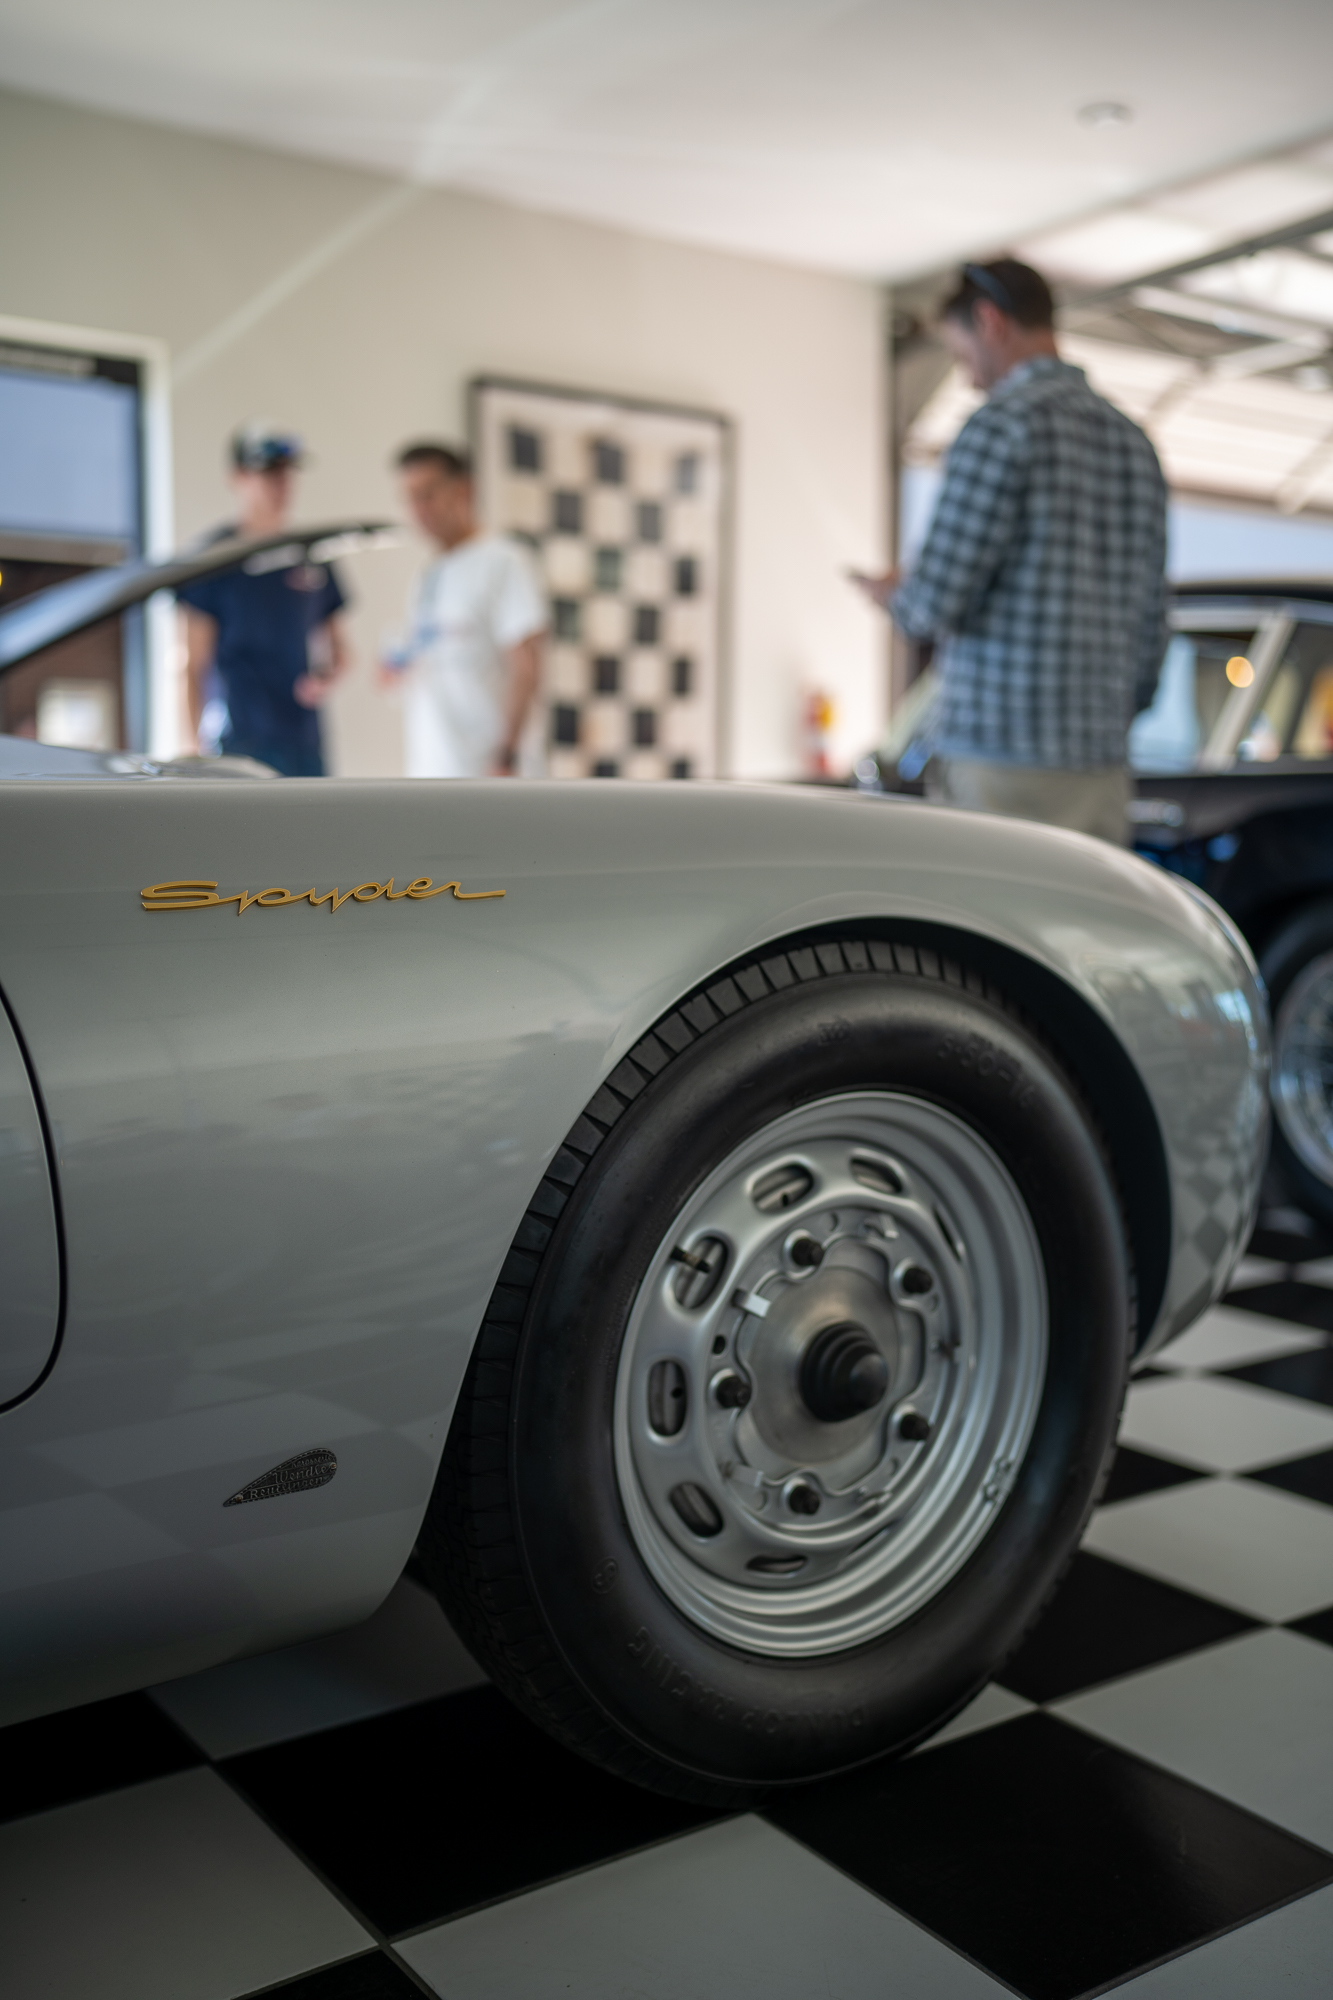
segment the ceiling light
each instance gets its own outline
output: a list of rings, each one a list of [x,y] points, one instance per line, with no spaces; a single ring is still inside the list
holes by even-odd
[[[1242,656],[1232,656],[1226,663],[1225,671],[1227,679],[1233,686],[1244,687],[1252,684],[1254,677],[1254,670],[1250,661]]]
[[[1133,114],[1131,108],[1124,103],[1108,100],[1092,101],[1079,108],[1076,115],[1079,123],[1089,129],[1123,126],[1132,122]]]

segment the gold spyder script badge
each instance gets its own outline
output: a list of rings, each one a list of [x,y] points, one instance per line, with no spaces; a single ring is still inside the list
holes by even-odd
[[[418,878],[402,889],[395,890],[393,877],[385,881],[366,881],[346,893],[335,888],[318,893],[313,887],[297,894],[281,887],[271,887],[258,892],[239,891],[225,896],[219,894],[217,881],[173,881],[147,886],[141,892],[142,909],[151,912],[194,910],[235,905],[239,916],[252,906],[270,908],[306,902],[317,909],[326,903],[334,913],[350,900],[368,904],[382,897],[387,901],[424,900],[447,894],[458,900],[485,900],[503,897],[506,891],[464,892],[457,880],[435,886],[429,877]]]

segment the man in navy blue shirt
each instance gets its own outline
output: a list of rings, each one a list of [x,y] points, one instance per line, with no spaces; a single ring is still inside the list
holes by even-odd
[[[198,733],[211,677],[220,682],[228,717],[219,745],[224,754],[255,758],[286,776],[320,776],[325,772],[318,710],[349,662],[343,620],[344,594],[331,566],[283,563],[261,555],[241,567],[203,578],[177,592],[185,620],[187,687],[192,728]],[[301,463],[300,440],[251,425],[232,440],[232,483],[238,499],[239,520],[223,533],[249,539],[281,533],[289,520],[295,474]]]

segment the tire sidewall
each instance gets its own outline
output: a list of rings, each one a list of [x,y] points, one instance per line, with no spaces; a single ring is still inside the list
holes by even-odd
[[[571,1673],[624,1732],[683,1770],[754,1785],[798,1781],[908,1743],[934,1727],[992,1675],[1053,1587],[1083,1527],[1114,1432],[1128,1353],[1130,1315],[1124,1242],[1116,1200],[1098,1144],[1063,1072],[1014,1019],[972,994],[919,978],[853,973],[757,1001],[682,1053],[618,1122],[586,1170],[552,1242],[526,1318],[512,1416],[513,1507],[528,1581]],[[696,1628],[656,1587],[633,1543],[621,1504],[614,1460],[613,1415],[621,1347],[642,1276],[689,1196],[734,1147],[778,1117],[814,1099],[873,1088],[919,1097],[963,1119],[1002,1159],[1028,1208],[1042,1252],[1050,1310],[1048,1376],[1027,1454],[991,1531],[962,1570],[913,1619],[854,1651],[792,1660],[744,1653]]]
[[[1275,1038],[1278,1015],[1288,990],[1310,960],[1333,949],[1333,900],[1322,900],[1300,910],[1279,929],[1260,957],[1260,968],[1267,990]],[[1295,1151],[1283,1130],[1275,1087],[1271,1094],[1272,1124],[1271,1151],[1280,1176],[1303,1207],[1327,1224],[1333,1225],[1333,1185],[1321,1178]]]

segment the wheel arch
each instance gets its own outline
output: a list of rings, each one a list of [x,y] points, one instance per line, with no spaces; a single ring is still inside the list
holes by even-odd
[[[1027,1014],[1075,1080],[1093,1114],[1111,1159],[1134,1256],[1139,1348],[1151,1334],[1167,1290],[1172,1248],[1172,1200],[1170,1175],[1162,1133],[1146,1087],[1124,1046],[1090,1003],[1056,973],[1012,947],[963,928],[919,919],[876,918],[840,920],[765,940],[763,951],[786,952],[853,935],[925,946],[945,956],[959,955],[1000,986]],[[712,972],[694,991],[704,991],[756,956],[754,947]],[[692,995],[682,995],[669,1012],[687,1004]]]
[[[425,1573],[500,1688],[560,1740],[610,1769],[681,1796],[729,1806],[753,1803],[755,1787],[852,1768],[879,1750],[852,1735],[865,1719],[860,1695],[821,1665],[827,1683],[813,1708],[767,1664],[763,1689],[735,1689],[669,1626],[660,1588],[623,1593],[636,1574],[624,1558],[624,1503],[614,1499],[581,1537],[577,1569],[563,1528],[549,1539],[549,1495],[532,1494],[549,1454],[519,1423],[525,1371],[545,1364],[548,1373],[524,1407],[556,1413],[555,1436],[608,1439],[604,1392],[575,1427],[559,1400],[595,1378],[580,1347],[559,1351],[561,1328],[587,1329],[589,1294],[604,1286],[610,1254],[595,1236],[623,1246],[632,1233],[613,1209],[641,1196],[643,1183],[617,1188],[621,1139],[632,1144],[636,1125],[621,1115],[683,1056],[687,1082],[693,1046],[753,1002],[805,986],[805,1032],[836,1048],[842,1039],[817,1003],[824,976],[849,989],[861,971],[917,971],[921,984],[954,989],[954,1001],[1013,999],[1016,1017],[995,1025],[1019,1060],[1023,1022],[1048,1046],[1040,1083],[1077,1150],[1044,1185],[1063,1226],[1053,1235],[1054,1264],[1083,1335],[1063,1343],[1065,1388],[1078,1404],[1052,1405],[1056,1436],[1065,1436],[1059,1477],[1041,1477],[1033,1492],[1072,1508],[1068,1533],[1048,1548],[1021,1613],[1003,1632],[1006,1652],[1045,1602],[1096,1498],[1123,1391],[1126,1305],[1114,1192],[1051,1069],[1069,1043],[1091,1030],[1113,1061],[1112,1033],[1050,973],[1034,981],[1024,955],[946,925],[851,916],[758,943],[700,978],[651,1023],[587,1106],[548,1168],[500,1276],[464,1383],[419,1546]],[[688,1755],[643,1724],[643,1704],[602,1699],[608,1665],[628,1653],[636,1695],[688,1696],[711,1729],[738,1718],[748,1743],[757,1720],[804,1746],[813,1727],[821,1765],[766,1772],[748,1758],[710,1763],[692,1743]],[[998,1652],[942,1685],[938,1661],[921,1670],[935,1709],[906,1712],[895,1747],[904,1748],[934,1729],[997,1670]],[[1008,1139],[1024,1143],[1024,1099],[1007,1091],[1003,1064],[974,1068],[994,1081],[988,1113],[1002,1107]],[[910,1091],[921,1060],[939,1051],[933,1021],[918,1009],[916,1049],[901,1066],[901,1088]],[[1100,1283],[1086,1259],[1065,1254],[1090,1217],[1099,1217]],[[548,1621],[542,1580],[557,1579],[581,1622]],[[542,1323],[570,1244],[577,1250],[551,1330]],[[589,1512],[589,1484],[563,1467],[557,1490]],[[1077,1413],[1101,1383],[1105,1428],[1092,1431]],[[572,1192],[606,1143],[588,1200],[569,1208]],[[640,1269],[612,1274],[621,1303],[633,1297]],[[988,1607],[980,1629],[993,1652],[1002,1621]],[[980,1570],[999,1587],[1007,1568],[998,1562]],[[1070,1063],[1075,1091],[1087,1081],[1085,1066]],[[878,1031],[872,996],[861,1026]],[[920,1644],[921,1621],[910,1618],[903,1627]],[[620,1523],[609,1557],[605,1522]],[[1070,1158],[1082,1190],[1071,1199]],[[662,1152],[650,1149],[649,1169],[657,1175]],[[524,1340],[533,1327],[554,1339]]]

